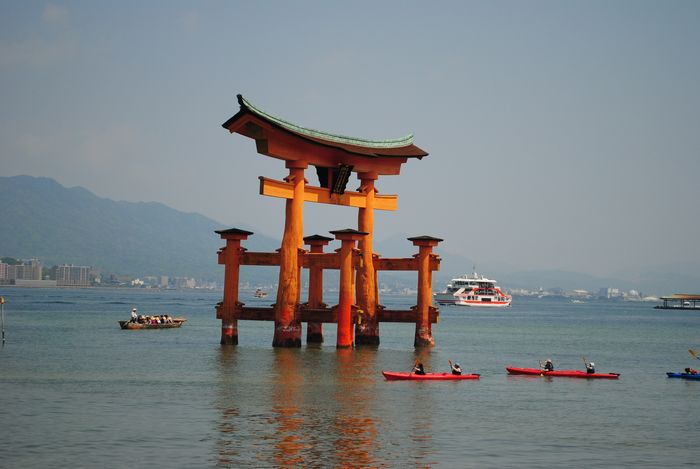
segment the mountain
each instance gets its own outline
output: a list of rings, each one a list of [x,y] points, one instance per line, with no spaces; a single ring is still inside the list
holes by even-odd
[[[137,276],[156,275],[180,276],[222,282],[223,266],[218,266],[216,252],[224,243],[213,231],[230,227],[196,213],[184,213],[159,203],[134,203],[101,198],[81,187],[67,188],[52,179],[26,176],[0,177],[0,257],[39,258],[45,266],[60,264],[88,265],[103,272]],[[660,266],[628,272],[620,271],[606,278],[580,273],[557,270],[526,271],[504,264],[476,265],[478,272],[495,279],[505,288],[543,288],[584,289],[594,292],[601,288],[636,289],[648,294],[694,293],[700,291],[700,266],[691,264]],[[445,251],[439,246],[435,251],[442,257],[441,269],[433,275],[434,290],[440,290],[453,277],[471,272],[474,262],[460,253]],[[375,252],[385,257],[410,257],[419,251],[407,240],[408,234],[397,235],[374,241]],[[241,268],[241,281],[259,285],[276,284],[278,275],[275,268],[246,267]],[[379,283],[416,287],[416,272],[379,272]],[[255,233],[243,244],[249,251],[273,251],[280,246],[281,241]],[[337,283],[337,272],[328,272],[326,283],[329,287]],[[255,228],[239,224],[235,226],[255,232]]]
[[[18,258],[39,258],[45,266],[60,264],[88,265],[107,273],[127,274],[136,276],[157,275],[192,277],[208,280],[220,280],[223,276],[223,267],[217,264],[217,250],[224,244],[214,230],[230,227],[195,213],[184,213],[156,202],[134,203],[101,198],[81,187],[67,188],[52,179],[26,176],[0,177],[0,255]],[[279,242],[257,233],[246,241],[247,249],[268,251],[279,247]],[[244,226],[236,227],[255,231]]]

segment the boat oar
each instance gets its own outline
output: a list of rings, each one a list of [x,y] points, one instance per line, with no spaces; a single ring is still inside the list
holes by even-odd
[[[586,368],[588,368],[588,362],[585,356],[582,356],[582,359]]]
[[[416,358],[414,366],[410,372],[411,375],[412,373],[413,375],[414,371],[420,362],[418,358],[417,360]]]
[[[5,342],[5,338],[4,319],[4,305],[5,301],[4,297],[0,296],[0,327],[2,330],[2,345],[4,346]]]
[[[688,351],[693,357],[699,360],[700,360],[700,357],[699,357],[697,352],[694,350],[690,348],[689,347]]]

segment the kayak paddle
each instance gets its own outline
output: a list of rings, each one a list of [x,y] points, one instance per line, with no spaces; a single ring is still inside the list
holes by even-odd
[[[694,350],[690,348],[689,347],[688,351],[693,357],[700,360],[700,357],[699,357],[697,352]]]

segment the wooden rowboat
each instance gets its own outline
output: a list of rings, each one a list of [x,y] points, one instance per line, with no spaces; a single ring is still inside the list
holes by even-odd
[[[118,321],[122,330],[127,330],[155,329],[180,328],[183,323],[187,321],[185,318],[174,318],[171,322],[167,323],[155,324],[140,323],[136,323],[129,321]]]

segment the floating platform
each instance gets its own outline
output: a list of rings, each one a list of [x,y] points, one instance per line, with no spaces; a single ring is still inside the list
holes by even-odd
[[[660,297],[664,304],[655,306],[654,309],[695,310],[700,310],[700,295],[696,294],[675,294],[667,297]]]

